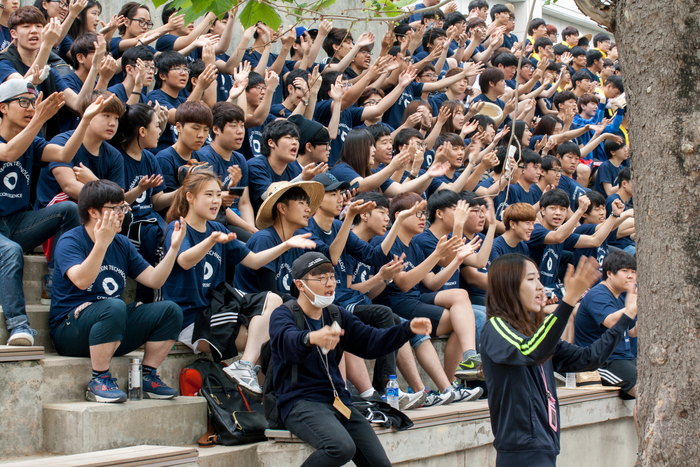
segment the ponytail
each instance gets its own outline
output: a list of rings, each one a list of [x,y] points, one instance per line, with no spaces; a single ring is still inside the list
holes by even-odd
[[[182,217],[185,218],[189,211],[189,203],[187,200],[187,193],[191,193],[195,195],[200,191],[203,185],[211,181],[216,181],[221,188],[221,182],[216,174],[208,170],[199,170],[191,172],[186,176],[182,185],[176,192],[175,197],[166,215],[166,222],[170,223]]]

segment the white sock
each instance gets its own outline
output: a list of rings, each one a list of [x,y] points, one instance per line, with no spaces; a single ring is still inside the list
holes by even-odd
[[[443,393],[445,393],[450,391],[454,388],[451,385],[449,386],[443,390]]]
[[[407,393],[404,393],[399,387],[399,397],[401,397]]]
[[[373,387],[369,389],[360,394],[361,397],[366,399],[370,397],[376,392],[374,388]]]

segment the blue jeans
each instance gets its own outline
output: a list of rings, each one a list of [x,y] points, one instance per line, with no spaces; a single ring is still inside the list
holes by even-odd
[[[475,335],[477,350],[478,352],[480,341],[480,334],[483,327],[486,321],[486,309],[484,305],[480,305],[472,304],[475,320]]]
[[[71,202],[63,202],[35,211],[17,212],[5,217],[0,218],[0,300],[6,320],[7,329],[11,330],[20,325],[28,323],[25,308],[25,300],[23,290],[23,258],[24,252],[32,250],[53,236],[55,236],[49,269],[53,268],[53,252],[61,235],[71,229],[79,225],[79,218],[76,204]]]

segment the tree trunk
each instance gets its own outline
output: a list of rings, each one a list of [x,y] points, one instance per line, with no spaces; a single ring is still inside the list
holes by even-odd
[[[700,365],[694,359],[700,355],[700,171],[700,54],[700,6],[698,1],[618,0],[609,23],[619,49],[628,106],[631,162],[633,176],[637,247],[639,295],[639,345],[637,394],[640,464],[644,466],[700,465]],[[592,7],[590,0],[581,10]],[[587,0],[576,0],[583,5]]]

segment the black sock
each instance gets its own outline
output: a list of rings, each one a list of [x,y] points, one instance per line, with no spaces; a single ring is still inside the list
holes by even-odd
[[[142,374],[145,375],[150,375],[156,368],[144,365],[142,365]]]
[[[92,375],[93,379],[101,376],[104,374],[109,372],[109,368],[103,371],[92,369]]]

